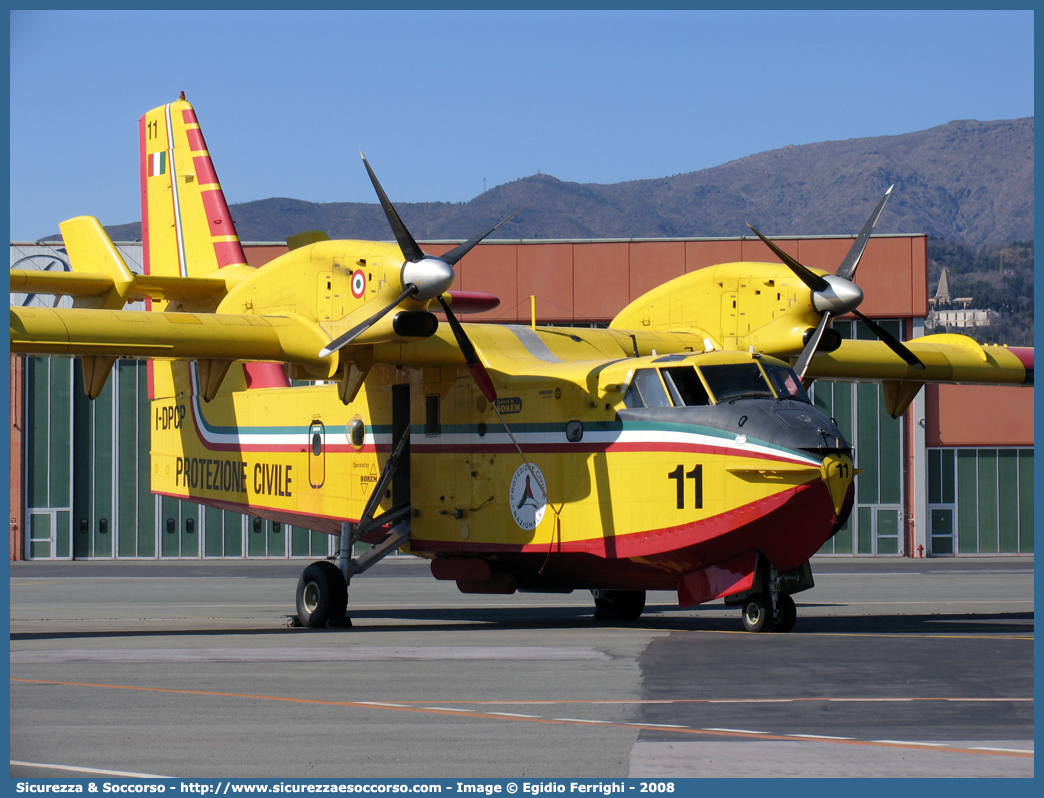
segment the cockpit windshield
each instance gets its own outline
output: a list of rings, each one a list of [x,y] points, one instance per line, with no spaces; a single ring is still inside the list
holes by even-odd
[[[739,363],[701,366],[700,370],[718,403],[743,398],[775,398],[756,363]]]
[[[694,367],[689,366],[663,368],[661,372],[675,406],[700,406],[709,404],[708,395]]]
[[[810,401],[801,383],[793,369],[786,367],[763,363],[766,375],[780,398],[790,398],[809,403]]]
[[[657,407],[670,407],[671,403],[658,374],[658,370],[654,368],[636,370],[624,399],[626,408]]]
[[[787,366],[764,363],[764,374],[756,362],[702,365],[698,371],[692,365],[636,369],[624,398],[626,408],[658,408],[663,407],[704,406],[714,401],[719,403],[748,398],[793,399],[809,403],[808,399],[795,372]],[[706,388],[700,378],[700,372],[706,382]]]

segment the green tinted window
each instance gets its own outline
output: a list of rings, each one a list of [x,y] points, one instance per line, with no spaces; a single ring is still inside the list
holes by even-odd
[[[1018,553],[1019,545],[1018,453],[1015,449],[998,450],[997,494],[999,541],[999,551],[1006,553]]]
[[[978,450],[978,535],[980,552],[993,553],[998,552],[999,540],[998,532],[997,475],[997,451],[992,449]]]
[[[880,465],[878,448],[879,441],[878,386],[871,384],[857,384],[856,389],[859,427],[856,448],[856,466],[865,472],[857,478],[857,502],[864,504],[876,504],[879,500]]]
[[[1033,475],[1034,471],[1034,451],[1030,449],[1019,450],[1019,513],[1020,535],[1020,550],[1024,553],[1031,553],[1035,550],[1033,537],[1034,527],[1033,513],[1034,509]]]
[[[978,509],[977,505],[978,489],[977,459],[975,450],[957,450],[958,508],[958,551],[962,554],[978,553]]]

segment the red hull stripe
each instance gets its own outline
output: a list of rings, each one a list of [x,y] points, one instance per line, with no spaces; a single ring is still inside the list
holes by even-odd
[[[753,584],[757,558],[756,552],[752,551],[723,563],[707,567],[682,576],[678,581],[678,599],[679,607],[686,607],[707,602],[722,597],[750,590]]]
[[[783,505],[796,493],[808,487],[802,484],[766,499],[685,525],[584,540],[560,542],[552,546],[552,553],[585,553],[603,557],[629,558],[649,556],[689,545],[701,543],[742,526],[754,518],[777,509]],[[429,541],[413,539],[411,543],[414,550],[442,552],[495,551],[530,553],[547,553],[548,544],[496,544],[449,541]]]
[[[201,132],[198,128],[188,128],[186,132],[190,150],[194,152],[199,152],[206,151],[206,145]]]
[[[208,156],[194,156],[193,161],[194,167],[196,171],[196,177],[197,181],[201,186],[217,184],[217,177],[212,164],[212,159]]]
[[[139,174],[141,197],[141,225],[143,272],[146,276],[151,273],[150,269],[149,224],[147,182],[147,168],[146,139],[147,135],[146,126],[146,116],[142,116],[139,121],[139,143],[140,147],[139,168]]]
[[[200,191],[208,222],[210,234],[216,237],[236,236],[235,228],[230,222],[230,215],[222,193],[220,189]]]
[[[231,265],[245,264],[245,257],[238,241],[232,241],[222,242],[220,241],[213,244],[219,269]]]
[[[760,550],[779,570],[789,570],[808,560],[830,535],[836,518],[828,491],[821,481],[782,492],[773,497],[696,524],[613,537],[584,549],[591,541],[554,546],[549,554],[547,545],[518,545],[411,540],[412,552],[497,554],[505,569],[514,573],[529,573],[534,579],[541,570],[543,586],[579,587],[610,586],[619,589],[676,590],[680,576]],[[645,556],[635,555],[639,549],[646,551]]]
[[[721,455],[744,456],[735,449],[709,445],[660,442],[617,442],[584,444],[578,443],[530,444],[523,442],[522,447],[527,454],[552,453],[659,452],[670,452],[691,453],[705,455]],[[415,443],[411,442],[411,452],[417,454],[480,453],[513,453],[517,451],[511,443],[501,444],[468,444],[445,445]],[[758,452],[748,455],[759,460],[795,464],[794,456],[778,455]]]

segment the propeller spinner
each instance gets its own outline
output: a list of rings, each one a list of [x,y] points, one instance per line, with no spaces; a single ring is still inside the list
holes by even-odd
[[[803,379],[812,358],[816,351],[831,317],[852,313],[864,322],[882,342],[913,368],[923,369],[924,365],[906,346],[880,326],[857,310],[864,297],[863,291],[852,281],[870,236],[895,185],[892,185],[885,193],[865,224],[834,275],[819,275],[801,264],[770,241],[748,222],[748,226],[810,290],[813,309],[823,315],[812,336],[808,340],[795,365],[798,376]]]
[[[453,267],[476,245],[526,207],[521,208],[488,229],[439,257],[425,254],[408,230],[390,201],[364,155],[360,152],[364,164],[405,260],[399,277],[403,290],[391,303],[334,340],[320,351],[320,357],[328,356],[347,345],[409,297],[424,302],[438,299],[459,347],[478,386],[489,402],[495,401],[496,393],[493,383],[465,331],[442,296],[453,285],[455,274]]]

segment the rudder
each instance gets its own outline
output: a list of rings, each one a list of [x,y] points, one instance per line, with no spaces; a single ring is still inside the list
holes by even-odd
[[[172,275],[187,277],[208,275],[221,268],[246,264],[246,260],[194,110],[182,94],[179,100],[149,111],[139,119],[140,145],[140,174],[142,198],[142,233],[144,268],[145,274]]]
[[[143,263],[144,274],[189,277],[211,276],[219,269],[230,267],[249,268],[194,110],[181,93],[179,100],[148,111],[139,120]],[[151,398],[172,396],[181,393],[197,393],[189,372],[196,367],[183,363],[152,360],[149,369],[149,390]],[[181,308],[176,302],[148,302],[150,310],[175,311]]]

